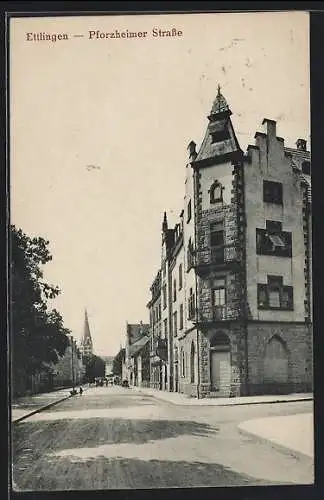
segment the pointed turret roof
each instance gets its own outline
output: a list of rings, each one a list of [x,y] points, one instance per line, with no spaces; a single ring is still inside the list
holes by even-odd
[[[218,83],[218,87],[217,94],[212,106],[211,115],[222,113],[226,111],[229,111],[229,107],[227,102],[225,98],[221,92],[221,88],[219,84]]]
[[[90,344],[92,345],[92,341],[89,324],[88,315],[86,308],[85,310],[84,331],[82,339],[82,343],[83,345]]]
[[[230,118],[232,113],[226,100],[221,92],[220,85],[218,85],[217,94],[212,106],[212,108],[207,120],[209,121],[204,138],[196,158],[192,163],[192,165],[210,165],[232,160],[237,156],[243,155],[238,143],[232,123]]]

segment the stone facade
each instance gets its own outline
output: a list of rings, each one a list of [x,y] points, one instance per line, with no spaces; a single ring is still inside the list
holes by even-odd
[[[204,139],[198,153],[192,140],[188,146],[189,160],[186,169],[184,207],[178,224],[170,230],[165,213],[162,229],[162,255],[160,292],[163,304],[161,321],[169,326],[164,338],[167,344],[163,354],[168,374],[168,384],[158,388],[181,392],[193,397],[234,397],[262,393],[308,391],[312,389],[312,339],[311,204],[310,155],[305,141],[298,139],[296,148],[286,148],[282,138],[276,136],[276,121],[264,119],[265,132],[255,133],[255,145],[248,146],[246,154],[241,150],[231,120],[231,111],[219,89],[210,114]],[[173,286],[181,263],[184,269],[182,296],[172,300]],[[180,303],[183,310],[183,324],[180,331],[174,320],[174,313],[179,311]],[[155,306],[158,295],[153,294],[150,303],[150,312]]]
[[[150,325],[142,322],[138,324],[129,324],[127,321],[126,326],[125,358],[125,368],[124,366],[125,376],[123,379],[128,381],[130,385],[138,385],[138,376],[139,374],[138,369],[140,361],[138,361],[138,357],[141,355],[142,351],[146,353],[149,351],[142,349],[150,342]],[[141,373],[142,365],[140,364],[140,375]],[[148,364],[149,362],[149,355],[148,357]]]

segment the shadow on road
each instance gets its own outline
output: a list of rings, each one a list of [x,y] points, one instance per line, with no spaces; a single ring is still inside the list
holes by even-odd
[[[12,439],[14,460],[19,459],[19,454],[28,448],[34,456],[41,456],[46,451],[54,451],[72,448],[95,447],[105,444],[116,444],[120,443],[141,444],[157,440],[186,435],[207,437],[217,433],[219,429],[208,424],[191,421],[163,420],[141,420],[98,418],[94,417],[85,419],[64,419],[55,421],[37,422],[26,422],[14,428]]]
[[[127,459],[99,457],[95,459],[90,458],[85,461],[72,463],[66,458],[60,458],[50,461],[44,460],[42,467],[37,463],[33,463],[29,472],[19,471],[15,472],[14,477],[19,486],[20,491],[86,490],[103,489],[125,489],[168,488],[179,487],[183,488],[198,487],[245,486],[268,485],[275,484],[264,480],[257,480],[246,475],[235,472],[217,463],[206,463],[179,461]]]

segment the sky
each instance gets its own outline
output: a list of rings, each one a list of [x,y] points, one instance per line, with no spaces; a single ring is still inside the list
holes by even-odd
[[[125,323],[148,322],[149,288],[160,266],[161,250],[161,225],[165,209],[171,223],[176,223],[183,204],[187,146],[192,139],[199,146],[206,130],[207,120],[219,83],[233,113],[232,121],[242,149],[253,143],[256,130],[262,131],[262,120],[266,117],[277,121],[277,135],[284,137],[286,146],[293,147],[298,138],[310,139],[309,62],[309,15],[305,12],[244,13],[31,18],[12,19],[10,29],[10,120],[11,222],[31,236],[41,236],[49,240],[53,261],[43,266],[46,280],[61,287],[61,295],[48,305],[59,310],[75,338],[80,339],[83,333],[84,309],[87,308],[95,354],[114,355],[125,341]],[[89,29],[110,32],[115,30],[148,31],[146,39],[88,39]],[[48,41],[27,41],[26,33],[68,33],[68,40]],[[183,36],[170,38],[154,38],[151,34],[154,27],[166,30],[175,27]]]

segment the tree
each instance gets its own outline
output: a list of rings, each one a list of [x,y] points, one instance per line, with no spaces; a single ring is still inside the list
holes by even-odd
[[[10,229],[11,237],[11,290],[12,360],[14,383],[22,376],[31,375],[43,370],[48,370],[50,365],[57,362],[60,356],[64,354],[69,342],[67,335],[71,332],[64,327],[62,317],[56,309],[48,310],[48,300],[56,298],[60,292],[58,287],[44,282],[42,266],[52,260],[48,247],[49,242],[41,237],[30,238],[21,230],[12,225]]]
[[[92,381],[93,380],[97,377],[104,377],[105,375],[105,363],[103,359],[98,356],[94,355],[89,355],[91,356],[85,356],[84,358],[85,370],[85,376],[88,381]]]
[[[114,359],[113,362],[113,374],[117,376],[122,377],[122,367],[123,361],[125,358],[125,350],[123,347],[117,354]]]

